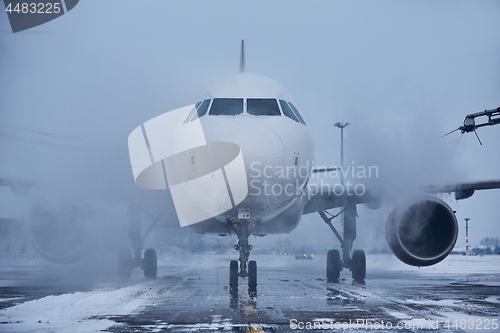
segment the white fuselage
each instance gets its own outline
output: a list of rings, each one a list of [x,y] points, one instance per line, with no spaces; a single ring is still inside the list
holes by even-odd
[[[195,121],[200,121],[208,145],[214,142],[230,142],[240,147],[245,167],[248,191],[248,196],[230,210],[213,218],[190,225],[196,231],[208,233],[227,233],[226,219],[236,217],[240,208],[248,208],[252,218],[260,222],[257,232],[262,234],[273,233],[286,233],[294,229],[299,223],[306,198],[302,194],[310,175],[314,156],[313,142],[309,128],[305,123],[298,122],[283,114],[282,101],[295,103],[289,91],[271,80],[257,75],[243,73],[225,80],[218,85],[207,90],[207,99],[226,98],[243,98],[244,111],[237,115],[211,115],[210,112]],[[282,114],[278,116],[252,115],[247,112],[248,99],[276,99]],[[205,202],[191,202],[195,205],[203,206]]]

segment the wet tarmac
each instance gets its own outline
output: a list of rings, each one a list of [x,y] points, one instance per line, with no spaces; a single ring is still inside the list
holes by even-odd
[[[103,330],[109,332],[206,332],[215,331],[240,332],[284,332],[302,329],[326,332],[333,331],[372,332],[419,332],[423,330],[435,332],[500,332],[500,256],[469,257],[451,256],[434,267],[417,268],[405,266],[389,255],[367,255],[367,272],[366,285],[353,284],[349,271],[342,272],[340,283],[327,283],[325,276],[325,256],[317,256],[312,260],[295,260],[294,256],[278,255],[260,255],[252,256],[258,263],[258,289],[256,297],[248,297],[246,280],[241,279],[238,297],[230,297],[228,289],[229,261],[233,255],[164,255],[159,258],[158,279],[145,281],[138,269],[134,272],[131,280],[118,282],[109,274],[92,274],[93,279],[87,279],[71,266],[38,265],[39,261],[17,261],[17,265],[11,260],[10,265],[2,265],[0,281],[0,307],[15,313],[13,305],[25,303],[51,295],[62,295],[70,293],[77,295],[93,295],[96,303],[100,303],[98,295],[132,288],[135,294],[123,299],[123,304],[128,302],[130,311],[114,311],[116,304],[106,307],[95,305],[95,313],[82,313],[82,323],[97,322],[106,324]],[[0,331],[16,331],[16,320],[0,312]],[[50,279],[50,275],[59,275],[58,279]],[[19,332],[25,326],[17,326]],[[141,303],[133,303],[141,298]],[[10,262],[3,259],[2,264]]]

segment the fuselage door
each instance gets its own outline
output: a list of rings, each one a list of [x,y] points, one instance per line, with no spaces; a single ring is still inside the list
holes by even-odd
[[[297,171],[298,166],[300,161],[300,154],[296,152],[295,154],[294,152],[293,159],[293,170],[296,171]]]
[[[192,170],[192,171],[196,171],[197,169],[196,161],[196,157],[195,152],[191,152],[189,156],[190,156],[190,162]]]

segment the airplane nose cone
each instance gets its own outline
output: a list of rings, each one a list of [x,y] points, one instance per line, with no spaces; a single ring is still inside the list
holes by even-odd
[[[246,177],[245,186],[248,194],[244,200],[240,202],[240,206],[247,208],[254,214],[260,218],[266,214],[271,214],[265,218],[279,214],[288,202],[295,196],[294,185],[294,180],[287,177],[284,145],[281,137],[269,127],[247,122],[234,124],[220,128],[207,140],[212,144],[218,142],[229,142],[239,146],[243,159]]]
[[[236,144],[240,147],[243,157],[245,161],[251,161],[260,163],[264,166],[269,165],[281,165],[284,161],[284,148],[282,140],[279,135],[267,127],[258,124],[238,123],[223,127],[218,130],[209,138],[208,142],[230,142]]]

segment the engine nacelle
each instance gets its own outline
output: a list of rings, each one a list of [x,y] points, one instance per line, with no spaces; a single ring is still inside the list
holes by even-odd
[[[75,262],[81,259],[86,250],[90,247],[89,235],[94,219],[94,215],[90,206],[84,202],[63,200],[43,200],[34,207],[31,212],[29,229],[30,233],[31,243],[37,252],[44,258],[52,262],[65,264]]]
[[[416,198],[404,204],[397,206],[389,216],[386,225],[386,238],[389,246],[396,257],[406,264],[414,266],[429,266],[438,263],[448,256],[455,244],[458,234],[458,225],[455,214],[451,208],[444,201],[432,196],[425,196]]]

